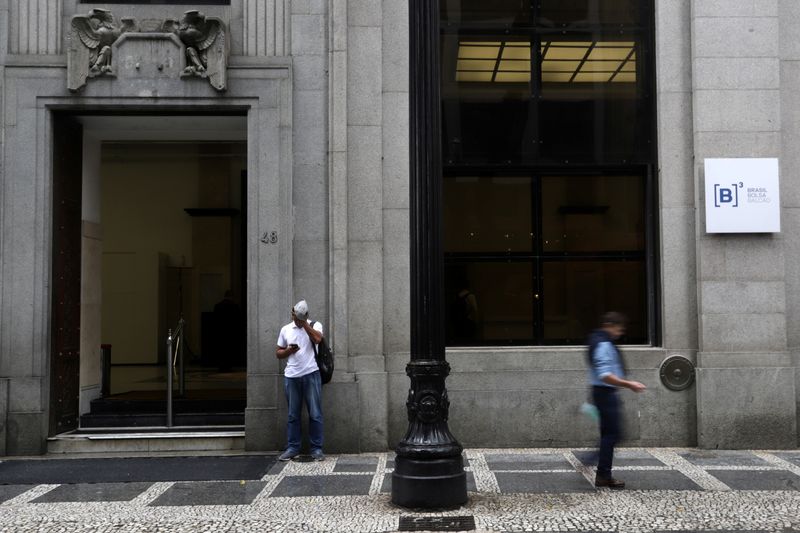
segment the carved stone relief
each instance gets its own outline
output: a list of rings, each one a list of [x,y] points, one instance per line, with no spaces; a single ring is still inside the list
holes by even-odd
[[[95,8],[86,15],[80,15],[72,17],[69,38],[68,63],[68,90],[75,92],[85,86],[88,79],[100,76],[114,76],[148,78],[176,75],[176,63],[171,52],[176,46],[179,50],[179,77],[199,77],[207,79],[216,91],[224,91],[226,87],[228,44],[225,25],[219,18],[206,16],[197,10],[186,11],[180,21],[173,19],[158,20],[148,19],[138,22],[132,17],[121,18],[119,25],[110,10]],[[116,67],[119,61],[121,70]],[[125,57],[117,58],[121,53]]]

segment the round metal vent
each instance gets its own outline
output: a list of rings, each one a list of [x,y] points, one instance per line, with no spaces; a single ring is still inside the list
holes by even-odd
[[[695,369],[693,363],[686,357],[679,355],[674,355],[665,359],[660,368],[660,377],[663,384],[670,390],[679,391],[687,389],[693,383],[695,375]]]

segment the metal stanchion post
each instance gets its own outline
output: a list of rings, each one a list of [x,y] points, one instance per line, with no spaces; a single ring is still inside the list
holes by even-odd
[[[173,423],[173,385],[172,381],[173,349],[173,343],[172,330],[168,329],[167,348],[167,364],[166,369],[167,373],[167,377],[166,381],[167,385],[167,402],[166,425],[168,427],[172,427]]]
[[[180,333],[178,339],[178,348],[179,370],[179,397],[183,398],[185,395],[185,379],[184,356],[184,347],[185,335],[184,330],[185,324],[181,318],[180,326]]]
[[[111,369],[111,352],[112,344],[101,344],[101,397],[106,397],[110,395]]]

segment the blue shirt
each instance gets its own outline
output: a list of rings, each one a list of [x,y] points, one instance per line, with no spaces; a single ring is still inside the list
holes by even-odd
[[[592,363],[590,367],[590,372],[589,379],[592,386],[602,386],[616,388],[616,387],[602,381],[602,378],[612,374],[620,378],[624,378],[624,372],[619,353],[613,343],[608,341],[603,341],[598,343],[593,352],[592,357]]]

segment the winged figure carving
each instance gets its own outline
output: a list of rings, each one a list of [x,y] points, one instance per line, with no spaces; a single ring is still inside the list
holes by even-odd
[[[177,34],[180,26],[180,21],[174,18],[166,18],[161,24],[161,31],[165,33],[172,33]]]
[[[197,76],[209,79],[212,86],[219,91],[226,90],[227,58],[227,43],[224,23],[219,18],[206,16],[198,10],[185,11],[176,33],[186,47],[187,63],[183,75]]]
[[[86,15],[77,15],[72,18],[69,39],[68,62],[68,88],[72,91],[77,91],[85,85],[87,79],[105,74],[112,71],[112,45],[125,31],[136,31],[137,27],[135,19],[131,18],[123,18],[121,26],[117,24],[112,13],[108,9],[94,8]]]

